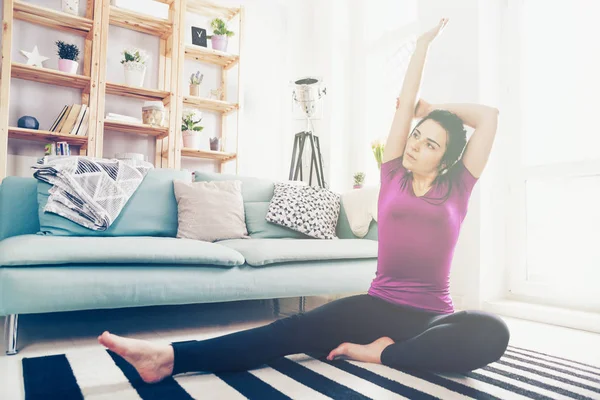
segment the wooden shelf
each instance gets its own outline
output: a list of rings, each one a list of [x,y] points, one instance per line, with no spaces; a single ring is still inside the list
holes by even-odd
[[[141,135],[153,136],[159,139],[165,138],[168,134],[169,131],[167,127],[157,127],[149,125],[126,122],[109,120],[104,120],[104,126],[105,130],[113,130],[121,132],[130,133]]]
[[[149,101],[163,101],[170,96],[170,92],[152,89],[149,89],[137,87],[133,87],[121,84],[111,83],[106,83],[106,94],[116,95],[126,97],[141,99]]]
[[[204,159],[217,160],[223,162],[229,161],[235,159],[237,154],[233,153],[229,153],[216,151],[202,150],[187,148],[183,148],[181,151],[181,155],[184,157],[190,157]]]
[[[59,30],[86,36],[92,29],[93,21],[89,19],[38,6],[18,0],[14,0],[14,18]]]
[[[14,127],[9,127],[9,138],[23,139],[42,142],[56,142],[63,141],[73,145],[79,146],[86,145],[88,141],[88,136],[79,136],[59,133],[42,130],[37,130]]]
[[[224,101],[216,100],[212,99],[208,99],[192,96],[184,96],[183,101],[184,106],[223,113],[225,115],[233,111],[238,109],[238,104],[229,103]]]
[[[39,82],[52,85],[76,88],[79,89],[89,89],[90,83],[90,78],[82,75],[70,74],[47,68],[41,68],[13,62],[11,65],[11,76],[14,78]]]
[[[188,59],[215,64],[222,66],[226,69],[233,67],[239,60],[239,56],[195,45],[186,45],[185,50],[185,55]]]
[[[114,6],[110,6],[110,16],[109,20],[110,24],[133,30],[162,38],[166,38],[171,34],[172,26],[168,20],[154,17],[129,10],[124,9]]]
[[[187,11],[204,16],[211,17],[215,17],[222,18],[226,20],[231,20],[239,13],[240,9],[236,7],[227,7],[218,5],[207,1],[193,0],[189,0],[187,3]]]

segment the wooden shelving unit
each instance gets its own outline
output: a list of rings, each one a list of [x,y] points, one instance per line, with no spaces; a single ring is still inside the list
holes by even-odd
[[[88,142],[88,137],[53,132],[42,130],[37,130],[14,127],[8,127],[9,137],[13,138],[44,142],[52,142],[63,141],[76,146],[86,146]]]
[[[238,109],[239,108],[238,104],[229,103],[225,101],[218,100],[212,99],[208,99],[191,96],[184,96],[183,103],[185,107],[194,108],[222,113],[224,116]]]
[[[181,152],[183,157],[190,157],[204,159],[214,160],[222,162],[230,161],[236,158],[236,154],[217,151],[203,150],[186,148],[182,148]]]
[[[140,99],[148,101],[166,101],[170,96],[170,92],[162,90],[149,89],[143,88],[133,87],[122,84],[110,83],[106,83],[106,94],[115,95]]]
[[[23,0],[3,0],[3,20],[2,57],[0,73],[0,181],[7,175],[8,138],[12,138],[43,142],[64,141],[80,148],[80,154],[103,158],[104,130],[111,130],[156,138],[155,166],[165,168],[181,168],[181,157],[191,157],[216,161],[221,171],[223,163],[238,159],[239,113],[241,107],[239,66],[241,58],[244,14],[243,7],[220,6],[204,0],[154,0],[169,5],[168,19],[157,18],[112,6],[109,0],[87,0],[85,17],[75,16],[57,10],[35,5]],[[73,88],[81,91],[81,103],[89,106],[89,126],[86,137],[40,130],[25,129],[9,126],[10,87],[12,79],[28,80],[45,85]],[[145,88],[131,87],[118,82],[107,82],[106,76],[109,29],[111,25],[129,29],[158,37],[160,53],[158,57],[159,77],[158,88]],[[84,37],[84,46],[80,54],[81,74],[69,74],[54,69],[29,66],[12,59],[14,20],[19,20]],[[185,19],[188,12],[212,18],[219,17],[229,23],[235,18],[239,18],[239,26],[231,25],[229,29],[234,30],[240,41],[240,54],[232,54],[185,43],[186,29]],[[184,108],[194,108],[217,113],[221,118],[221,148],[217,151],[200,150],[183,148],[181,138],[181,116]],[[107,95],[118,96],[147,101],[161,101],[166,108],[165,126],[159,127],[104,119]],[[224,87],[222,101],[190,96],[181,89],[187,86],[187,78],[183,72],[185,59],[219,66],[222,72],[220,84]],[[228,101],[228,74],[237,66],[238,99],[236,103]],[[234,115],[238,119],[235,146],[226,141],[227,120]]]
[[[165,39],[169,37],[172,33],[172,23],[165,19],[157,18],[132,11],[119,8],[114,6],[110,6],[110,24],[132,30],[159,37]],[[173,1],[169,4],[172,6],[179,2]]]
[[[221,66],[226,70],[231,68],[236,65],[239,60],[239,56],[212,49],[205,48],[201,46],[189,45],[185,45],[185,54],[186,58],[197,61],[215,64]]]
[[[12,79],[28,80],[46,85],[67,87],[81,90],[81,103],[89,107],[90,121],[95,121],[98,96],[98,63],[100,46],[101,12],[103,3],[111,0],[87,0],[86,15],[83,17],[71,15],[60,11],[38,6],[21,0],[3,0],[3,17],[2,60],[0,76],[0,181],[7,175],[8,139],[12,138],[43,142],[51,142],[64,141],[79,148],[80,154],[88,154],[88,148],[94,145],[96,136],[96,125],[91,123],[86,136],[79,136],[41,130],[26,129],[9,126],[9,104],[11,84]],[[14,20],[19,20],[84,37],[84,45],[81,54],[80,61],[83,70],[81,75],[70,74],[48,68],[29,66],[12,60]]]
[[[120,131],[121,132],[134,134],[152,136],[158,139],[162,139],[168,136],[169,132],[169,127],[159,127],[143,124],[139,124],[121,121],[105,120],[104,123],[104,128],[110,130]]]
[[[85,18],[68,14],[21,1],[14,0],[14,18],[58,30],[85,36],[92,30],[94,20],[89,18]]]
[[[35,67],[13,62],[11,66],[11,77],[19,79],[32,81],[57,86],[69,87],[88,91],[90,86],[91,78],[87,76],[66,73],[48,68]]]
[[[185,11],[211,18],[222,18],[227,24],[238,16],[238,26],[228,26],[238,37],[240,42],[238,55],[215,50],[211,48],[181,43],[180,51],[184,56],[180,61],[179,69],[180,77],[179,85],[187,82],[188,77],[183,75],[183,60],[187,59],[202,63],[207,63],[221,67],[221,86],[223,90],[222,100],[209,99],[185,95],[178,96],[178,103],[181,109],[188,108],[194,108],[219,113],[221,117],[221,127],[220,138],[221,148],[217,151],[202,150],[181,148],[181,140],[176,140],[173,146],[167,146],[161,153],[163,157],[167,154],[175,157],[176,167],[179,168],[181,164],[181,157],[190,157],[211,160],[218,162],[219,171],[222,171],[224,163],[234,160],[238,161],[239,115],[241,98],[240,63],[242,51],[244,19],[244,10],[242,6],[238,7],[220,6],[208,1],[200,0],[182,0]],[[237,87],[237,92],[238,103],[228,102],[228,75],[234,66],[238,66]],[[232,146],[227,143],[227,117],[236,112],[236,128],[235,149],[224,148]],[[239,165],[236,161],[236,172]],[[185,37],[183,31],[180,36]]]
[[[179,107],[176,100],[178,95],[178,69],[179,47],[182,22],[185,15],[181,5],[184,0],[163,0],[159,2],[169,5],[168,19],[162,19],[129,10],[123,9],[110,5],[110,0],[103,0],[102,32],[100,58],[99,62],[102,67],[99,72],[99,92],[96,145],[94,154],[98,157],[103,157],[104,131],[111,130],[131,134],[151,136],[155,138],[157,150],[155,161],[155,167],[175,168],[174,156],[163,158],[162,153],[162,142],[173,143],[180,127]],[[106,72],[108,37],[109,25],[117,26],[158,37],[160,53],[154,59],[158,61],[159,67],[159,79],[158,88],[146,88],[132,87],[119,83],[106,81]],[[161,101],[165,106],[165,126],[161,127],[110,120],[105,120],[106,95],[114,95],[148,101]]]

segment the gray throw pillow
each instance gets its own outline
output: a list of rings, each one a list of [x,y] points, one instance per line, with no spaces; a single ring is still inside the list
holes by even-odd
[[[238,181],[204,182],[192,182],[174,181],[174,188],[178,209],[178,226],[177,237],[212,242],[220,240],[231,239],[247,238],[248,234],[245,221],[244,206],[242,195],[242,183]]]
[[[336,239],[336,227],[340,211],[340,195],[324,188],[306,186],[284,183],[276,183],[273,197],[265,220],[286,227],[314,238],[323,239]]]

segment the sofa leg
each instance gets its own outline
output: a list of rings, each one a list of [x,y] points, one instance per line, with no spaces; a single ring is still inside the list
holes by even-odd
[[[14,355],[18,353],[17,346],[18,320],[18,314],[11,314],[5,317],[5,331],[7,347],[6,348],[6,355]]]
[[[306,298],[302,296],[299,299],[299,311],[300,313],[304,313],[305,311],[306,302]]]

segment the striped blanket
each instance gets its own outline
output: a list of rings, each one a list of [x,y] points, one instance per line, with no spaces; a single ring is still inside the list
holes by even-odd
[[[45,399],[165,399],[174,400],[187,399],[427,399],[600,399],[600,367],[594,366],[510,345],[504,356],[496,362],[470,373],[450,375],[398,370],[384,366],[350,361],[329,361],[304,354],[294,355],[279,359],[261,368],[245,372],[212,374],[190,373],[168,378],[157,384],[145,384],[132,367],[119,356],[102,348],[75,351],[65,354],[23,359],[23,373],[26,398],[30,400]]]
[[[131,160],[101,159],[79,156],[68,157],[60,156],[46,156],[33,166],[35,178],[53,185],[49,192],[49,199],[43,211],[57,214],[89,229],[101,231],[108,229],[118,216],[124,206],[142,181],[148,170],[154,168],[152,164],[142,161]]]

